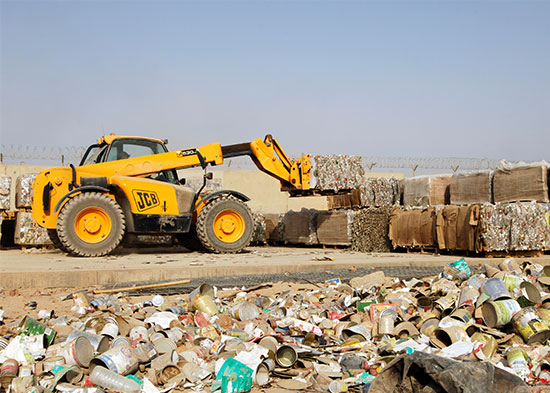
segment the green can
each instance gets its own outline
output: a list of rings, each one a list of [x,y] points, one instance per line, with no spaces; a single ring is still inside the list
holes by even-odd
[[[56,335],[56,331],[45,324],[38,321],[34,319],[27,315],[23,319],[19,325],[19,330],[22,335],[30,336],[44,334],[47,339],[48,345],[52,344]]]

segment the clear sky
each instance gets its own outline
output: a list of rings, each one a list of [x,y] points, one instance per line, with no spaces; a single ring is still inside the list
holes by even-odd
[[[371,2],[325,1],[277,2],[91,1],[35,2],[1,0],[0,142],[6,144],[59,145],[88,145],[102,134],[111,132],[168,138],[171,150],[219,141],[223,144],[240,143],[272,132],[288,153],[349,154],[386,156],[506,158],[512,160],[550,160],[550,1],[479,1]]]

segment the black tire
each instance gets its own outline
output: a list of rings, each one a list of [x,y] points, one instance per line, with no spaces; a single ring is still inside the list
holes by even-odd
[[[47,233],[50,240],[53,244],[55,248],[59,249],[64,252],[69,252],[61,242],[58,236],[57,231],[56,229],[47,229]]]
[[[125,218],[122,210],[116,201],[106,195],[94,192],[80,194],[68,201],[64,206],[59,214],[57,222],[57,233],[62,244],[66,248],[69,253],[79,256],[90,257],[107,255],[121,243],[125,230]],[[93,239],[89,241],[80,237],[75,228],[80,218],[82,223],[86,223],[86,218],[82,219],[83,214],[98,215],[110,224],[110,228],[104,230],[108,231],[97,237],[103,240]],[[99,231],[93,232],[88,231],[93,236]]]
[[[177,240],[182,246],[191,251],[204,251],[205,249],[198,237],[195,227],[192,227],[189,233],[181,233],[176,235]]]
[[[241,251],[249,245],[252,238],[254,227],[254,222],[252,214],[248,207],[244,202],[229,195],[224,195],[209,202],[200,212],[197,219],[196,229],[199,240],[206,250],[215,253],[236,253]],[[244,228],[241,235],[236,240],[229,242],[223,241],[218,238],[214,231],[214,223],[218,215],[226,211],[231,211],[236,213],[241,217]]]

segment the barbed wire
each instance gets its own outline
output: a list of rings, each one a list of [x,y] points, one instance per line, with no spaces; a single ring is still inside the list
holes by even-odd
[[[86,147],[74,146],[42,146],[22,145],[0,144],[0,151],[2,162],[9,160],[15,161],[20,160],[43,161],[79,162],[86,150]]]
[[[451,170],[454,172],[466,170],[485,170],[495,168],[499,160],[480,158],[427,157],[396,157],[364,156],[363,161],[364,167],[370,171],[377,169],[410,169],[414,172],[418,169],[440,169]],[[0,157],[2,162],[23,160],[24,161],[55,161],[64,163],[73,162],[79,162],[87,147],[77,146],[43,146],[0,144]],[[242,157],[226,160],[228,169],[251,169],[255,167],[252,161],[247,157]]]

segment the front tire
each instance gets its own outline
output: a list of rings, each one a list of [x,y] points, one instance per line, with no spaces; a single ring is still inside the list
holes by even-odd
[[[78,256],[90,257],[107,255],[119,245],[122,240],[125,230],[125,220],[122,210],[116,201],[104,194],[95,192],[80,194],[68,201],[64,206],[59,214],[57,222],[57,233],[60,241],[67,251]]]
[[[53,244],[55,248],[59,249],[64,252],[69,252],[61,242],[58,236],[57,231],[56,229],[47,229],[47,233],[50,240]]]
[[[208,203],[200,212],[197,219],[196,231],[199,239],[206,250],[216,253],[236,253],[241,251],[250,244],[252,238],[254,227],[254,222],[251,211],[245,203],[229,195],[224,195]]]

